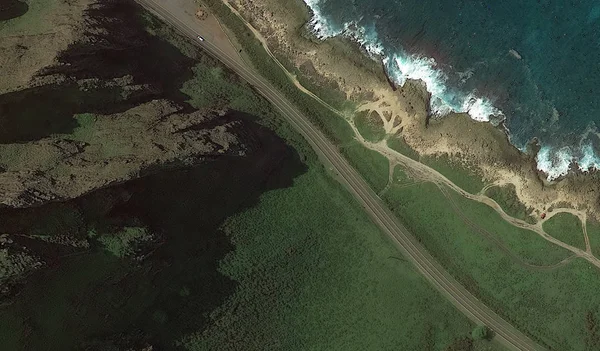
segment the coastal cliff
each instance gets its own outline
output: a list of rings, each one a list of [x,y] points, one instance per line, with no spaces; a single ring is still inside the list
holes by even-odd
[[[586,211],[592,217],[597,218],[600,211],[600,176],[598,172],[582,173],[575,169],[567,176],[553,181],[546,181],[546,175],[536,169],[536,151],[534,147],[527,153],[523,153],[511,145],[502,125],[496,126],[490,123],[475,121],[465,114],[451,114],[442,118],[433,118],[429,114],[429,95],[420,81],[408,81],[403,87],[391,88],[386,73],[379,63],[349,37],[335,37],[322,40],[311,34],[311,10],[301,0],[293,0],[282,2],[270,0],[236,0],[229,3],[261,34],[271,51],[287,66],[307,76],[299,79],[309,82],[319,82],[318,88],[335,89],[343,93],[345,99],[354,102],[358,111],[377,112],[386,127],[386,140],[399,139],[420,155],[426,157],[449,157],[450,161],[474,172],[488,183],[498,185],[514,184],[520,202],[532,209],[538,215],[557,207],[568,207]],[[302,70],[309,65],[313,70]],[[328,103],[336,102],[329,98]]]

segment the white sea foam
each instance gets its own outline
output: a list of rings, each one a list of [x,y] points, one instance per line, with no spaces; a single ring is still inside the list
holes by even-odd
[[[594,170],[600,170],[600,158],[596,154],[591,144],[587,144],[582,147],[582,156],[578,163],[579,169],[583,172],[588,172]]]
[[[570,147],[563,147],[557,150],[553,150],[551,147],[543,146],[538,153],[536,158],[538,170],[545,172],[548,180],[553,180],[558,178],[567,174],[574,159]]]
[[[577,168],[582,172],[590,172],[596,170],[600,170],[600,159],[590,143],[586,143],[578,148],[566,146],[557,149],[547,146],[543,146],[540,150],[537,156],[537,168],[547,174],[547,179],[552,180],[567,175],[573,164],[577,162]]]
[[[303,0],[307,5],[313,12],[313,17],[310,22],[310,25],[314,34],[320,39],[324,39],[336,36],[342,33],[340,32],[342,31],[333,29],[322,14],[319,6],[320,0]]]
[[[480,121],[489,121],[490,116],[503,116],[502,112],[494,106],[488,99],[479,96],[474,92],[463,94],[450,90],[446,83],[448,78],[442,70],[437,68],[437,63],[433,58],[411,55],[404,53],[387,53],[378,38],[377,32],[374,27],[366,28],[355,22],[349,22],[344,24],[341,30],[334,29],[322,14],[319,6],[320,0],[305,0],[307,5],[311,8],[313,15],[311,22],[313,33],[319,38],[324,39],[338,35],[344,35],[354,40],[370,54],[379,58],[383,58],[384,62],[388,68],[390,76],[402,87],[408,79],[415,80],[420,80],[425,83],[427,89],[431,94],[431,110],[434,114],[442,116],[452,112],[466,112],[474,119]]]
[[[461,112],[468,113],[472,119],[483,122],[488,122],[492,116],[503,119],[504,115],[501,110],[496,107],[490,99],[479,95],[476,91],[462,92],[452,89],[447,85],[448,77],[438,66],[434,59],[426,57],[408,54],[404,52],[388,52],[379,40],[377,32],[374,27],[366,28],[356,22],[345,23],[341,29],[337,29],[329,23],[321,11],[320,6],[321,0],[304,0],[314,13],[310,23],[313,32],[318,38],[323,39],[341,35],[351,38],[365,49],[372,57],[381,59],[388,70],[388,75],[400,86],[404,85],[407,80],[421,80],[426,86],[427,90],[431,93],[430,106],[431,112],[438,116],[443,116],[453,112]],[[586,172],[596,169],[600,171],[600,158],[595,152],[591,144],[583,144],[577,151],[567,146],[557,148],[543,145],[536,158],[538,169],[546,173],[549,180],[556,179],[567,174],[573,163],[577,162],[579,170]],[[461,76],[463,80],[471,78],[473,72],[468,71],[466,76]]]

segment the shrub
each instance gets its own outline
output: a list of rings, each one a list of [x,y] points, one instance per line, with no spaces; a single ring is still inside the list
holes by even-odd
[[[490,331],[489,328],[483,325],[478,325],[480,326],[475,327],[472,332],[471,335],[474,340],[479,340],[488,339],[490,335]]]

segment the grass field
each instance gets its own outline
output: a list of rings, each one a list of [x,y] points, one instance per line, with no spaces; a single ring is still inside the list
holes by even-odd
[[[592,252],[596,257],[600,257],[600,223],[594,220],[588,219],[586,224],[586,228]]]
[[[423,156],[418,160],[422,163],[425,164],[439,172],[455,184],[464,190],[470,193],[475,194],[481,191],[485,184],[484,183],[481,175],[466,167],[450,160],[448,156],[444,155],[438,157],[428,156]]]
[[[361,111],[355,114],[354,121],[356,127],[363,138],[368,141],[373,142],[378,142],[384,139],[386,133],[383,125],[383,121],[379,117],[376,112]]]
[[[384,156],[375,151],[368,149],[357,141],[355,141],[340,148],[342,153],[348,160],[353,167],[359,171],[375,192],[379,192],[384,189],[388,182],[389,178],[389,162]]]
[[[548,234],[565,243],[579,248],[584,250],[586,249],[584,236],[581,222],[579,218],[569,213],[558,213],[543,223],[543,228]]]
[[[223,228],[236,248],[221,264],[221,271],[239,283],[238,288],[228,301],[211,314],[212,325],[208,329],[185,338],[185,346],[191,350],[219,349],[224,350],[258,350],[271,349],[294,350],[320,349],[335,350],[380,350],[401,348],[407,350],[443,350],[453,343],[458,343],[473,326],[431,288],[378,230],[351,197],[338,183],[327,176],[318,164],[309,165],[308,172],[295,179],[293,187],[271,191],[263,195],[256,206],[228,219]],[[477,350],[495,346],[484,341],[477,345]]]
[[[393,178],[393,182],[392,184],[403,186],[410,184],[414,184],[415,183],[414,179],[409,176],[400,165],[396,165],[394,169]]]
[[[596,321],[600,316],[600,311],[595,292],[600,288],[597,269],[580,259],[574,260],[566,265],[551,269],[537,269],[523,265],[498,248],[497,244],[457,220],[457,215],[445,197],[431,183],[403,188],[393,188],[386,194],[385,199],[407,226],[447,269],[471,291],[481,297],[483,301],[513,323],[519,329],[530,334],[552,349],[589,350],[597,349],[600,344],[597,332]],[[568,256],[568,252],[540,238],[535,233],[507,228],[505,223],[485,205],[472,202],[457,195],[451,195],[469,217],[475,216],[477,224],[501,238],[504,244],[530,264],[553,264]]]
[[[404,140],[400,137],[394,136],[390,136],[387,140],[387,145],[392,149],[414,160],[418,161],[420,157],[418,153],[408,146]]]
[[[495,200],[506,213],[511,216],[525,221],[532,224],[538,221],[531,215],[532,209],[527,207],[522,203],[518,199],[514,185],[510,184],[502,187],[496,186],[491,187],[486,190],[485,195]]]
[[[399,187],[392,187],[383,198],[405,222],[414,224],[428,222],[428,226],[421,228],[427,232],[439,233],[446,241],[465,240],[455,244],[461,246],[475,258],[484,253],[511,260],[511,255],[531,265],[554,265],[569,256],[568,251],[548,242],[533,232],[515,227],[502,219],[493,209],[486,205],[463,197],[451,190],[446,190],[447,198],[433,183],[424,183],[405,188]],[[488,243],[490,248],[496,248],[492,251],[484,250],[476,250],[474,244],[480,241]],[[440,251],[444,248],[439,247],[434,252]]]

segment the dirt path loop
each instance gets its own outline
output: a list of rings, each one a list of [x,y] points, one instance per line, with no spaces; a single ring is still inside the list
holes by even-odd
[[[504,220],[517,227],[535,232],[543,238],[572,252],[575,255],[558,264],[568,263],[573,257],[581,257],[600,269],[600,260],[591,253],[588,236],[585,231],[586,247],[585,251],[567,244],[549,235],[542,229],[542,220],[533,225],[509,215],[493,200],[483,194],[486,188],[499,184],[489,184],[477,194],[471,194],[459,187],[439,172],[388,147],[385,140],[375,143],[369,142],[362,137],[353,122],[353,117],[336,109],[300,84],[296,76],[289,72],[270,50],[263,35],[242,17],[240,13],[227,2],[223,1],[230,9],[252,32],[257,39],[262,43],[264,48],[269,55],[285,73],[298,89],[310,96],[321,104],[347,121],[354,131],[355,137],[362,145],[385,156],[390,161],[390,166],[399,164],[418,182],[430,181],[438,185],[445,185],[466,198],[486,204],[498,212]],[[384,127],[388,135],[394,135],[400,126],[394,127],[395,115],[388,122],[380,110],[379,101],[367,103],[359,106],[357,111],[365,111],[372,110],[377,111],[384,123]],[[562,212],[569,212],[582,220],[582,228],[586,227],[586,215],[584,211],[565,208],[558,208],[553,211],[551,215]],[[392,170],[389,176],[390,180],[382,192],[387,191],[391,185]],[[246,64],[252,66],[248,60],[242,57]]]
[[[516,254],[495,235],[484,229],[469,218],[455,201],[444,186],[437,184],[440,191],[446,198],[451,205],[456,214],[460,217],[465,224],[491,242],[499,249],[505,253],[510,259],[519,265],[527,269],[542,271],[552,270],[567,264],[578,256],[574,254],[552,265],[536,265],[528,262],[524,259]]]
[[[560,213],[569,213],[575,216],[581,221],[582,225],[582,232],[584,237],[586,248],[586,252],[592,254],[590,242],[587,231],[587,213],[584,211],[579,211],[574,209],[566,208],[559,208],[552,211],[548,213],[544,219],[539,220],[536,224],[542,230],[543,223],[556,215]]]
[[[593,256],[590,250],[583,250],[567,244],[551,236],[544,231],[542,227],[542,222],[531,224],[508,215],[493,199],[481,194],[471,194],[459,187],[443,175],[435,170],[396,151],[389,148],[384,140],[377,143],[370,142],[361,137],[359,132],[352,122],[350,123],[355,133],[356,138],[361,144],[370,149],[376,151],[406,169],[410,169],[412,175],[423,181],[429,181],[439,185],[444,185],[465,197],[485,204],[497,211],[504,220],[517,227],[524,229],[533,231],[545,239],[570,251],[577,256],[585,259],[600,269],[600,260]],[[571,209],[562,208],[553,210],[552,215],[562,212],[572,213],[582,220],[584,228],[586,216],[584,212]],[[586,234],[586,246],[588,245],[587,232]]]

